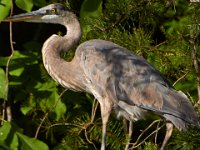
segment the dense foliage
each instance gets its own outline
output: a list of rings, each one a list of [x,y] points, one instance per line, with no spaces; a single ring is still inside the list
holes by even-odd
[[[98,103],[95,101],[93,96],[86,93],[77,93],[64,89],[50,78],[43,66],[41,56],[41,48],[44,41],[53,33],[61,34],[65,34],[65,29],[58,25],[18,23],[13,25],[13,30],[8,30],[9,23],[0,23],[0,30],[0,116],[1,120],[0,135],[0,149],[73,149],[99,149],[101,140],[101,121]],[[13,2],[6,0],[0,0],[0,19],[5,18],[14,7],[14,14],[40,8],[50,3],[61,2],[76,12],[80,20],[83,31],[83,35],[81,42],[91,39],[98,38],[112,41],[124,47],[145,58],[166,76],[176,89],[182,91],[187,94],[191,101],[199,112],[200,94],[200,81],[199,58],[200,52],[199,47],[200,23],[200,4],[181,0],[107,0],[70,0],[66,1],[46,0],[17,0]],[[160,145],[164,137],[165,132],[164,128],[153,134],[144,142],[142,141],[155,130],[163,125],[163,122],[157,122],[145,132],[144,131],[152,121],[152,117],[148,119],[134,123],[134,128],[132,140],[133,147],[142,142],[137,148],[147,150],[157,149]],[[124,127],[122,119],[115,119],[115,114],[113,114],[108,125],[107,149],[124,149],[127,137]],[[181,133],[175,130],[173,136],[168,145],[168,149],[199,149],[200,137],[200,132],[196,129],[191,129],[187,132]],[[75,49],[69,53],[62,56],[69,61],[73,56]],[[11,49],[9,45],[9,34],[10,36]],[[134,146],[135,140],[139,142]],[[143,133],[140,139],[137,138]]]

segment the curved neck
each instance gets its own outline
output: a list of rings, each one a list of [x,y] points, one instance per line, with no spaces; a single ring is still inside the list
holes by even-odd
[[[64,49],[61,51],[63,51],[67,52],[70,48],[76,45],[79,41],[81,37],[81,32],[82,34],[80,24],[75,14],[74,14],[70,12],[67,13],[71,13],[70,14],[68,18],[63,18],[63,22],[61,24],[65,26],[67,30],[67,34],[64,36],[62,40],[63,40],[62,43]]]
[[[67,62],[60,57],[60,53],[61,51],[66,52],[72,47],[77,44],[80,39],[81,35],[81,28],[79,23],[75,15],[71,14],[68,18],[60,18],[60,24],[64,25],[67,29],[67,33],[66,35],[62,37],[57,35],[53,35],[49,38],[47,40],[44,44],[42,49],[43,61],[45,67],[50,76],[60,84],[66,88],[69,88],[73,90],[81,90],[85,88],[83,83],[82,83],[80,75],[82,75],[81,68],[80,70],[79,63],[74,60],[74,58],[71,62]]]

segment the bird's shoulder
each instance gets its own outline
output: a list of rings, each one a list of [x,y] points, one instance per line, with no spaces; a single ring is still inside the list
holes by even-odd
[[[161,84],[165,86],[170,87],[170,85],[166,79],[162,76],[160,72],[156,69],[142,57],[141,57],[126,49],[114,43],[108,41],[100,40],[90,40],[80,45],[77,49],[77,54],[80,60],[80,64],[85,72],[86,76],[91,79],[94,84],[101,84],[102,87],[111,87],[111,86],[115,87],[115,90],[120,89],[116,92],[120,95],[124,94],[120,94],[125,90],[127,91],[131,91],[137,88],[142,88],[148,85],[156,86],[156,83]]]
[[[104,76],[113,77],[117,78],[122,82],[126,82],[130,83],[131,82],[127,79],[131,80],[132,78],[132,82],[142,80],[155,80],[164,84],[168,84],[167,80],[162,76],[160,72],[144,59],[143,57],[139,56],[123,47],[120,46],[112,42],[103,40],[96,39],[94,40],[90,40],[81,44],[77,49],[76,54],[79,58],[81,63],[86,67],[90,69],[90,71],[93,69],[97,71],[99,73],[103,72],[108,74],[104,74]]]
[[[113,99],[116,105],[120,104],[120,102],[130,106],[138,106],[143,109],[152,111],[161,114],[167,114],[186,120],[189,122],[194,122],[187,118],[195,116],[194,109],[193,111],[192,106],[187,98],[172,88],[172,87],[161,73],[143,58],[120,46],[111,42],[100,40],[91,40],[80,45],[78,49],[79,54],[81,59],[80,64],[85,72],[85,76],[87,77],[90,83],[92,91],[95,91],[94,94],[102,96],[105,93],[109,94],[109,98]],[[190,114],[185,113],[185,109],[191,110]]]
[[[76,51],[76,55],[84,55],[82,54],[89,55],[95,53],[99,53],[101,55],[107,55],[108,52],[115,51],[117,50],[122,52],[123,50],[123,52],[127,51],[126,49],[110,41],[103,40],[99,39],[92,39],[94,40],[90,40],[83,43],[79,45]]]

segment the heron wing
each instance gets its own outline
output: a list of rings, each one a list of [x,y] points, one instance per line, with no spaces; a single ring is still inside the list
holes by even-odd
[[[197,116],[193,107],[186,96],[182,93],[178,92],[172,88],[166,79],[162,76],[160,72],[153,67],[144,59],[132,53],[126,49],[115,44],[107,41],[99,40],[93,40],[83,44],[80,46],[82,57],[81,62],[86,74],[89,79],[93,89],[101,96],[106,93],[116,103],[122,101],[131,106],[135,105],[141,108],[152,111],[163,116],[167,118],[172,119],[170,117],[180,118],[190,123],[195,124],[198,122]]]

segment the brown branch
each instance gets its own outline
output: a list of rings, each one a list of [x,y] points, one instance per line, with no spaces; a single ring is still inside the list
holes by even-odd
[[[88,143],[92,144],[95,150],[97,150],[97,149],[94,143],[91,141],[90,140],[87,135],[87,127],[84,127],[80,125],[69,123],[55,123],[57,124],[50,125],[49,128],[51,128],[55,126],[63,126],[61,125],[70,126],[74,126],[82,129],[83,131],[84,129],[85,136]]]
[[[160,43],[156,45],[155,44],[155,48],[159,48],[158,47],[167,43],[167,41],[164,41]]]
[[[49,128],[51,128],[55,126],[64,126],[62,125],[67,126],[74,126],[82,129],[86,129],[80,125],[75,124],[71,123],[56,123],[49,126]]]
[[[96,116],[96,111],[98,106],[98,102],[95,98],[94,100],[91,112],[91,118],[90,122],[85,123],[83,126],[84,126],[83,130],[80,130],[79,133],[80,133],[84,130],[88,128],[92,123],[93,125],[95,114]]]
[[[91,141],[90,140],[87,135],[87,127],[92,124],[93,124],[96,113],[97,107],[98,109],[98,104],[99,104],[97,100],[95,98],[94,100],[92,108],[91,117],[91,122],[88,124],[87,125],[85,128],[85,136],[88,143],[92,144],[95,149],[96,150],[97,150],[97,149],[94,143]]]
[[[97,149],[94,143],[91,141],[90,140],[87,135],[87,128],[85,128],[85,136],[88,143],[92,144],[95,149],[96,150],[97,150]]]
[[[135,146],[132,147],[132,149],[134,149],[141,145],[142,144],[150,137],[155,133],[156,133],[165,125],[163,125],[155,130],[150,134],[141,142]]]
[[[95,98],[92,106],[91,115],[91,119],[89,123],[84,124],[84,126],[81,131],[78,132],[81,133],[84,129],[85,137],[88,143],[92,144],[95,150],[97,150],[97,149],[94,143],[88,138],[87,133],[87,128],[92,124],[93,124],[96,113],[98,106],[99,103],[98,102]]]
[[[189,40],[190,44],[190,45],[192,52],[191,51],[192,58],[192,62],[195,70],[197,82],[197,88],[198,100],[196,104],[194,105],[196,106],[200,105],[200,72],[199,68],[200,69],[198,60],[197,55],[197,50],[196,46],[194,42],[194,40],[191,36],[190,42]]]
[[[6,100],[4,100],[2,106],[2,116],[1,125],[3,125],[5,118],[5,114],[6,110],[5,112],[6,108]]]
[[[97,107],[98,109],[98,104],[99,104],[97,100],[95,98],[92,106],[91,115],[91,120],[90,122],[83,125],[83,126],[75,124],[69,123],[57,123],[49,126],[49,128],[53,128],[52,127],[60,125],[73,126],[77,127],[81,129],[79,132],[80,134],[83,130],[84,132],[84,133],[86,140],[89,144],[92,144],[95,150],[97,150],[96,146],[95,145],[89,138],[87,134],[87,128],[92,124],[93,124],[96,113]],[[42,120],[43,123],[45,119],[48,114],[49,113],[46,113]],[[41,123],[39,127],[41,127],[42,123]]]
[[[11,106],[9,104],[6,108],[7,121],[10,122],[12,121],[12,117]]]
[[[136,148],[146,141],[149,137],[160,130],[164,125],[163,125],[155,130],[141,142],[138,144],[137,144],[141,138],[144,133],[151,128],[154,124],[158,122],[159,123],[160,123],[160,119],[154,121],[143,131],[142,132],[137,139],[136,142],[132,143],[130,143],[130,145],[134,145],[129,149],[133,149]]]
[[[187,71],[186,73],[174,82],[173,85],[174,86],[181,80],[186,77],[186,76],[188,73]]]
[[[157,143],[158,132],[156,132],[155,137],[155,143]],[[159,128],[161,120],[160,120],[157,125],[157,128]]]
[[[59,96],[59,97],[56,101],[52,108],[46,113],[45,114],[40,123],[37,129],[35,134],[35,138],[37,138],[38,134],[43,123],[48,115],[56,106],[60,99],[63,95],[68,89],[64,89],[66,90],[63,90]]]
[[[125,145],[125,150],[128,150],[129,148],[130,143],[132,134],[133,132],[133,121],[129,121],[129,125],[128,129],[129,127],[128,131],[129,133],[128,134],[128,138],[126,138],[127,140],[126,147]],[[124,118],[123,122],[126,123],[125,121],[126,121]],[[126,126],[126,128],[127,128],[127,127]]]
[[[187,95],[192,102],[194,102],[194,100],[192,96],[191,96],[189,92],[186,92]]]
[[[10,62],[14,54],[13,38],[12,33],[12,22],[10,22],[9,26],[9,30],[10,42],[11,54],[8,58],[7,62],[6,63],[6,73],[5,71],[6,77],[7,88],[6,86],[7,90],[8,88],[7,92],[7,96],[9,91],[8,85],[9,81],[9,68]],[[9,120],[9,123],[12,119],[11,107],[9,103],[9,106],[5,105],[7,104],[7,102],[4,98],[3,108],[2,121],[1,123],[2,125],[5,119],[5,115],[8,122]],[[13,12],[13,1],[11,1],[10,16],[12,16]]]

